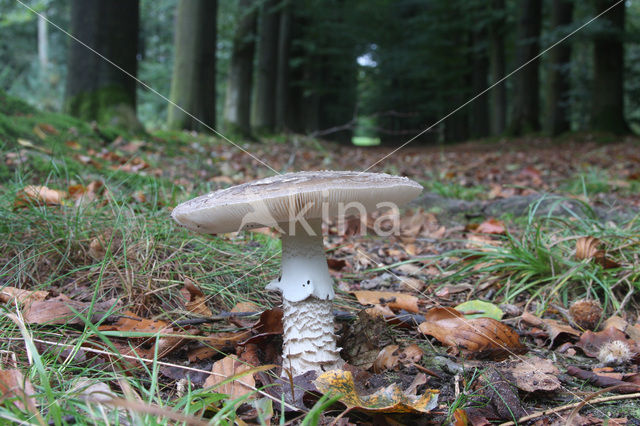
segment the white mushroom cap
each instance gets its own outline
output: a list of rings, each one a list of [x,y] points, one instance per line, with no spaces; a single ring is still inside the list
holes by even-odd
[[[244,229],[268,226],[277,227],[279,223],[293,222],[298,218],[310,219],[335,217],[340,213],[355,214],[358,207],[366,213],[376,210],[381,202],[393,203],[398,206],[403,205],[415,198],[422,190],[422,186],[409,178],[376,173],[365,173],[346,171],[319,171],[288,173],[246,183],[210,193],[193,199],[179,205],[172,211],[172,217],[180,224],[198,232],[215,234],[238,231]]]

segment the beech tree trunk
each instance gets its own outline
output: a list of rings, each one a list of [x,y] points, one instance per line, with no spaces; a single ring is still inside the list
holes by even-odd
[[[131,77],[79,43],[71,40],[69,49],[67,78],[65,98],[65,110],[70,114],[88,120],[93,120],[127,128],[134,131],[144,130],[136,117],[136,81]],[[130,74],[136,77],[137,69],[138,36],[139,28],[139,0],[116,1],[106,0],[71,0],[71,33],[80,40]]]
[[[287,114],[289,93],[288,88],[290,80],[289,71],[290,48],[291,42],[291,4],[287,3],[282,9],[279,15],[279,25],[278,48],[277,64],[276,93],[275,97],[276,105],[275,118],[276,130],[281,131],[286,130],[286,120]]]
[[[237,25],[233,40],[233,44],[227,83],[224,111],[224,126],[227,131],[234,132],[246,137],[251,135],[250,119],[251,115],[251,100],[252,92],[257,18],[257,8],[254,0],[240,0],[239,5],[242,14]]]
[[[623,42],[626,2],[622,2],[601,17],[603,29],[594,36],[594,49],[593,53],[594,75],[592,102],[591,125],[592,129],[620,134],[630,132],[624,117],[624,94],[623,90],[624,78],[624,55]],[[595,0],[597,13],[600,13],[615,3],[615,0]]]
[[[571,68],[571,55],[572,49],[571,40],[567,40],[551,49],[549,53],[550,69],[547,81],[547,132],[552,135],[557,135],[570,130],[570,101],[569,97]],[[553,0],[551,14],[551,29],[563,28],[559,33],[563,36],[567,34],[573,17],[573,0]]]
[[[515,135],[519,135],[540,130],[539,107],[539,59],[536,59],[515,74],[514,101],[510,132]],[[524,0],[520,1],[521,9],[521,14],[519,19],[518,28],[517,67],[534,58],[539,52],[539,40],[541,28],[542,0]]]
[[[216,120],[216,87],[215,83],[216,65],[217,0],[180,0],[178,4],[174,45],[175,54],[170,99],[183,110],[173,105],[169,105],[168,122],[170,128],[206,131],[209,127],[214,128]]]
[[[278,55],[279,13],[277,9],[278,0],[267,0],[261,5],[258,52],[258,67],[252,124],[252,128],[258,132],[273,132],[275,128],[276,116],[276,94]]]
[[[489,60],[486,41],[487,37],[486,31],[473,31],[471,40],[472,48],[471,62],[472,68],[471,73],[471,96],[475,96],[487,88],[489,79]],[[471,103],[469,112],[470,128],[470,136],[473,138],[482,138],[488,136],[490,132],[489,99],[486,93]]]
[[[506,72],[505,38],[506,30],[506,19],[505,0],[492,0],[491,5],[491,10],[494,16],[489,27],[489,50],[490,84],[492,85],[505,76]],[[505,132],[507,119],[507,95],[506,84],[502,82],[491,89],[489,93],[490,99],[491,135],[499,135]]]

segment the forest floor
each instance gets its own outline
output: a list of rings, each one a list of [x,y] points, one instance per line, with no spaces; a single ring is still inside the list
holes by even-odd
[[[59,114],[40,112],[0,93],[0,230],[0,301],[2,305],[0,348],[0,419],[39,424],[101,423],[269,424],[284,421],[335,424],[622,424],[640,424],[640,333],[638,289],[640,280],[640,140],[582,133],[553,140],[541,137],[476,141],[448,146],[422,147],[410,145],[378,163],[391,149],[346,147],[296,135],[283,135],[240,145],[244,151],[221,139],[189,132],[161,132],[135,137]],[[193,234],[175,224],[170,217],[172,206],[203,193],[274,174],[262,161],[278,172],[332,169],[383,172],[410,177],[425,186],[423,194],[400,214],[400,234],[379,238],[354,221],[325,224],[328,262],[338,290],[335,303],[342,357],[349,363],[344,372],[279,380],[281,329],[280,295],[264,292],[264,285],[279,274],[279,239],[268,229],[213,236]],[[387,220],[376,214],[367,221]]]

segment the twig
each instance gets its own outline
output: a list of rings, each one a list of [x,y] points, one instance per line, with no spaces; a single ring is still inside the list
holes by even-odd
[[[588,398],[587,398],[581,402],[569,404],[554,408],[533,413],[529,415],[520,418],[517,422],[518,424],[541,417],[582,406],[587,402]],[[620,400],[640,398],[640,393],[635,393],[633,394],[615,395],[591,400],[590,404]],[[500,426],[514,426],[517,424],[512,421],[500,424]],[[609,388],[601,390],[606,392]]]

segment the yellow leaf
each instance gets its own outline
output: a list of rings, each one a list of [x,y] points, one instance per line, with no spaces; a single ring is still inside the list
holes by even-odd
[[[370,395],[358,395],[351,371],[331,370],[320,375],[315,381],[316,388],[324,393],[338,393],[342,395],[339,400],[348,407],[372,413],[428,413],[437,406],[438,390],[428,390],[421,396],[406,395],[396,383],[381,389]]]

